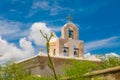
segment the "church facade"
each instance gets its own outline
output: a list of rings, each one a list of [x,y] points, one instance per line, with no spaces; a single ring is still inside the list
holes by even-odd
[[[55,55],[59,56],[74,57],[79,58],[83,58],[84,52],[84,44],[82,40],[79,40],[78,36],[79,38],[79,30],[76,25],[71,22],[69,22],[63,26],[61,30],[61,35],[62,33],[61,38],[55,38],[51,39],[50,44],[50,55],[52,55],[57,56]]]

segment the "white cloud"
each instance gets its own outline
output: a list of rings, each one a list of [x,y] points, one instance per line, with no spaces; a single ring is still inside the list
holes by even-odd
[[[89,60],[97,61],[101,61],[100,58],[96,55],[92,55],[91,53],[88,53],[84,54],[84,59]]]
[[[32,6],[33,9],[37,9],[40,8],[46,10],[47,10],[51,7],[49,6],[47,1],[38,1],[40,2],[36,1],[38,2],[34,2]]]
[[[6,61],[6,60],[10,60],[12,58],[22,59],[28,57],[32,56],[33,54],[34,56],[34,49],[30,41],[27,41],[26,38],[21,38],[19,42],[20,48],[17,48],[15,44],[11,43],[9,43],[5,40],[2,39],[0,35],[0,55],[2,55],[2,57],[0,57],[0,63],[2,63]]]
[[[64,8],[60,6],[56,3],[54,3],[54,4],[50,9],[50,15],[54,16],[55,15],[56,15],[61,12],[65,10],[68,10],[68,8]]]
[[[28,18],[32,16],[36,13],[40,11],[40,10],[44,10],[47,11],[48,10],[49,11],[51,6],[50,6],[48,1],[33,1],[31,8],[28,15],[26,17]]]
[[[0,35],[4,35],[11,34],[15,33],[19,31],[19,28],[18,27],[22,24],[18,22],[14,22],[5,20],[0,20]],[[11,28],[12,28],[12,29],[11,30]]]
[[[110,52],[112,53],[106,53],[105,56],[108,57],[112,56],[119,57],[120,57],[120,55],[116,54],[118,53]]]
[[[33,5],[32,5],[30,13],[27,17],[29,17],[33,15],[38,11],[39,11],[39,9],[45,10],[50,12],[50,15],[57,15],[60,11],[67,10],[68,10],[68,8],[64,8],[58,5],[58,4],[55,0],[52,5],[51,3],[50,5],[49,1],[37,1],[33,2]]]
[[[21,38],[19,42],[20,46],[22,49],[23,53],[27,54],[26,55],[26,57],[33,55],[34,51],[34,49],[31,42],[26,40],[26,38]]]
[[[4,34],[1,32],[3,34],[3,37],[4,35],[13,35],[11,36],[13,38],[13,37],[16,37],[17,35],[19,36],[20,40],[19,40],[19,45],[20,47],[19,48],[15,45],[15,43],[10,43],[7,40],[3,40],[0,35],[0,55],[2,55],[2,57],[0,57],[0,63],[2,63],[5,62],[6,60],[10,60],[11,58],[23,59],[23,58],[30,57],[30,56],[34,55],[34,47],[32,45],[31,41],[29,41],[27,39],[28,38],[30,40],[34,41],[36,43],[36,45],[45,46],[46,43],[46,41],[41,34],[39,30],[42,30],[43,31],[43,33],[45,33],[48,34],[48,36],[50,35],[51,32],[52,32],[50,28],[46,27],[46,23],[38,22],[38,23],[35,23],[31,27],[30,30],[24,31],[22,32],[23,31],[18,28],[21,24],[19,24],[19,22],[18,23],[12,22],[11,21],[9,22],[9,21],[4,21],[4,22],[1,22],[1,24],[0,25],[3,25],[6,28],[6,30],[9,30],[5,33]],[[27,38],[21,38],[22,36],[21,35],[28,34]],[[5,29],[3,27],[0,27],[2,29],[2,31],[5,31]],[[10,30],[10,28],[8,28],[13,26],[14,28]],[[22,32],[22,33],[19,33],[19,32]],[[16,29],[15,31],[14,29]],[[19,33],[19,35],[18,34]],[[22,34],[22,33],[24,33]],[[3,28],[3,29],[2,28]],[[28,33],[29,33],[29,34]]]
[[[31,28],[30,31],[29,39],[35,42],[35,44],[41,46],[45,46],[46,42],[46,41],[43,37],[40,32],[41,29],[42,31],[42,32],[47,34],[49,36],[52,31],[47,27],[46,28],[46,24],[41,22],[36,22],[38,23],[34,23]]]
[[[57,15],[59,12],[60,11],[64,10],[66,8],[63,8],[57,5],[53,5],[55,6],[51,7],[50,11],[50,15]]]
[[[104,53],[104,54],[105,55],[101,56],[97,54],[92,54],[88,52],[89,53],[84,54],[84,59],[89,60],[97,61],[101,61],[101,58],[107,59],[109,57],[113,57],[111,56],[116,57],[120,57],[120,55],[119,55],[116,53],[112,52],[108,53]]]
[[[85,51],[96,50],[96,49],[107,48],[115,46],[118,46],[120,43],[116,42],[116,40],[120,37],[111,37],[106,39],[94,41],[85,43]]]
[[[16,38],[15,39],[17,39],[17,38],[24,37],[28,35],[28,31],[30,30],[26,30],[22,28],[25,27],[29,25],[30,24],[26,24],[19,22],[6,20],[4,19],[0,19],[0,35],[3,36],[7,36],[7,39],[10,39],[8,40]]]

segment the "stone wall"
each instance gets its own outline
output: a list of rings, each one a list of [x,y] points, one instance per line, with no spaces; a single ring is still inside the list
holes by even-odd
[[[26,70],[31,74],[39,75],[43,76],[47,76],[51,74],[49,73],[52,73],[51,69],[49,68],[47,64],[48,62],[48,57],[46,56],[38,56],[31,58],[27,60],[20,62],[21,66],[22,64]],[[64,74],[64,71],[62,71],[65,64],[69,64],[72,62],[70,61],[74,59],[73,58],[63,57],[56,57],[52,56],[52,60],[53,60],[55,66],[55,70],[57,73],[58,74]],[[92,61],[97,64],[101,64],[101,62],[97,61]],[[81,61],[85,61],[87,60],[82,60],[78,58],[76,58],[76,60]]]
[[[95,79],[102,80],[120,80],[120,66],[116,66],[118,67],[109,68],[102,70],[94,71],[92,72],[87,76],[91,77],[91,80],[97,80]]]

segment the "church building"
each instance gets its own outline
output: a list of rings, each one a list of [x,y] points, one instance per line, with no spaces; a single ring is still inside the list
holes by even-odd
[[[66,61],[68,63],[72,62],[70,60],[76,59],[74,60],[84,61],[84,57],[83,59],[84,53],[84,42],[81,40],[79,40],[79,30],[77,26],[71,22],[70,21],[66,23],[61,29],[61,37],[59,38],[53,37],[50,41],[50,53],[49,53],[53,61],[55,69],[56,72],[61,74],[64,72],[61,73],[61,69]],[[48,64],[48,59],[47,54],[44,53],[42,49],[41,50],[38,55],[36,55],[32,57],[19,61],[18,64],[22,64],[27,71],[31,74],[43,76],[47,76],[48,74],[52,72],[50,68],[48,67],[47,62]],[[93,62],[99,63],[99,61],[95,61]]]
[[[59,56],[74,57],[79,58],[83,58],[84,50],[84,45],[82,40],[79,40],[78,35],[79,37],[79,31],[77,30],[79,30],[76,26],[76,25],[71,22],[69,22],[63,26],[61,30],[61,35],[62,33],[61,38],[55,38],[51,39],[50,44],[50,55]]]

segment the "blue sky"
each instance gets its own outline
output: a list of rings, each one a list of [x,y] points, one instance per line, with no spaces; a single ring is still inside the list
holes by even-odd
[[[85,42],[85,53],[89,52],[92,54],[102,54],[109,53],[114,52],[112,53],[120,54],[120,4],[119,6],[120,2],[119,0],[1,0],[0,7],[0,30],[1,41],[6,41],[7,45],[11,45],[17,49],[20,50],[24,50],[25,46],[21,46],[20,43],[21,37],[23,41],[27,41],[29,45],[34,48],[34,52],[36,55],[39,51],[39,48],[43,45],[37,45],[35,41],[30,39],[29,38],[32,28],[31,28],[33,24],[37,22],[42,23],[40,22],[45,23],[46,27],[50,29],[55,32],[58,37],[60,37],[61,33],[60,34],[60,29],[67,21],[66,17],[69,13],[72,17],[72,22],[78,26],[79,30],[79,38]],[[5,51],[0,51],[3,52]]]

